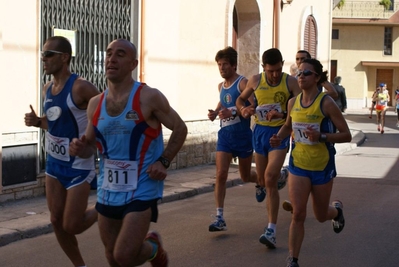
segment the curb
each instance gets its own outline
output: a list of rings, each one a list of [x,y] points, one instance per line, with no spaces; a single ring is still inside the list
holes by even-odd
[[[45,234],[52,233],[53,229],[49,219],[49,213],[43,213],[27,218],[28,217],[23,217],[8,221],[1,222],[0,229],[0,247],[4,246],[9,244],[26,238],[30,238]],[[180,183],[180,185],[164,191],[163,199],[158,202],[161,203],[167,203],[192,197],[201,194],[211,192],[214,190],[215,179],[203,177],[204,178],[189,182]],[[361,130],[351,129],[352,139],[351,143],[336,144],[336,155],[340,155],[361,145],[366,141],[366,135]],[[229,177],[226,183],[226,188],[244,184],[238,174],[233,175],[229,172]],[[88,202],[94,204],[96,200],[96,195],[91,192]],[[237,164],[232,163],[231,166],[237,167]],[[179,172],[178,170],[173,172]]]

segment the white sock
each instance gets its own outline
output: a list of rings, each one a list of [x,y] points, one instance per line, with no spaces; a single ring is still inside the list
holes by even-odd
[[[268,227],[266,228],[271,229],[275,232],[273,233],[276,233],[276,224],[270,223],[268,223]]]
[[[217,208],[217,212],[216,215],[222,217],[223,219],[223,208]]]

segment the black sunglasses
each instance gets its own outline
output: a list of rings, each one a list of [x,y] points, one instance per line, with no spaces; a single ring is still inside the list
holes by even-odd
[[[41,52],[42,57],[49,58],[53,57],[56,54],[63,54],[64,52],[57,51],[53,50],[49,50]]]
[[[297,74],[298,77],[302,75],[303,74],[305,76],[310,76],[312,74],[318,75],[317,73],[310,70],[305,70],[301,71],[298,71]]]

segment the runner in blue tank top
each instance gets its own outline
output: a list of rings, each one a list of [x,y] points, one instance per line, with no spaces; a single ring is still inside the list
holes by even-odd
[[[252,132],[250,128],[250,118],[245,118],[239,115],[235,103],[237,98],[245,88],[247,82],[246,78],[236,73],[237,65],[237,52],[231,47],[226,47],[225,49],[218,51],[215,58],[221,75],[225,80],[218,85],[220,99],[215,110],[209,110],[208,117],[212,122],[218,115],[220,120],[220,129],[218,132],[218,136],[216,154],[216,180],[214,193],[216,205],[216,216],[215,220],[209,227],[209,232],[226,230],[226,224],[223,216],[224,202],[226,191],[226,182],[228,175],[229,166],[233,157],[238,157],[240,176],[243,182],[257,182],[257,176],[255,171],[251,171],[252,157],[253,152],[252,143]],[[251,105],[248,101],[245,105]],[[251,100],[253,105],[253,98]]]
[[[69,155],[69,145],[72,139],[81,137],[84,133],[87,126],[87,117],[86,110],[89,100],[99,93],[94,85],[70,72],[69,67],[72,50],[69,42],[65,37],[56,36],[47,39],[43,47],[42,58],[44,68],[46,75],[53,75],[53,80],[44,86],[44,116],[38,117],[31,105],[31,112],[25,115],[25,122],[27,126],[34,126],[47,130],[45,146],[47,155],[46,168],[46,197],[51,216],[52,225],[58,241],[66,254],[75,266],[85,266],[84,261],[79,250],[75,236],[90,227],[97,219],[97,213],[94,207],[87,208],[87,203],[90,190],[90,184],[95,177],[94,155],[86,159]]]
[[[177,113],[169,104],[165,96],[158,90],[133,80],[132,73],[138,64],[136,47],[128,40],[116,39],[109,44],[106,53],[105,64],[108,87],[104,93],[93,98],[89,103],[88,112],[89,124],[83,137],[74,139],[70,145],[70,154],[86,158],[95,153],[97,145],[100,153],[100,173],[98,179],[97,209],[99,213],[98,223],[101,236],[105,248],[107,260],[111,266],[138,266],[149,260],[152,266],[163,267],[168,265],[168,257],[162,246],[159,234],[155,232],[147,233],[151,222],[156,222],[158,214],[157,203],[162,196],[163,182],[167,174],[166,170],[184,143],[187,133],[186,125]],[[164,150],[162,134],[162,125],[173,131]]]

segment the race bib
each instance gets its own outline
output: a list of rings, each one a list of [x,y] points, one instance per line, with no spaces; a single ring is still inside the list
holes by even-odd
[[[280,103],[275,103],[271,104],[266,104],[256,107],[256,114],[259,121],[267,121],[267,113],[273,110],[274,110],[281,113],[282,111]],[[270,121],[274,121],[281,120],[281,118],[275,118]]]
[[[240,122],[241,122],[240,117],[240,116],[236,115],[238,116],[234,117],[233,116],[226,119],[221,119],[221,127],[224,127],[236,124]],[[229,109],[232,110],[230,109],[235,109],[235,107],[229,107],[231,108],[227,108]]]
[[[65,137],[57,137],[52,135],[48,132],[46,132],[46,152],[53,157],[59,160],[64,161],[68,161],[70,160],[69,151],[69,142],[70,144],[69,138]]]
[[[126,192],[135,190],[137,188],[138,176],[138,165],[137,161],[128,161],[118,160],[104,159],[104,177],[102,187],[103,189],[121,192]]]
[[[293,122],[292,125],[293,130],[295,138],[295,142],[298,142],[310,145],[313,145],[319,143],[318,141],[314,142],[310,141],[308,138],[308,137],[305,132],[306,131],[310,128],[316,131],[320,131],[320,125],[317,123],[305,123]]]

